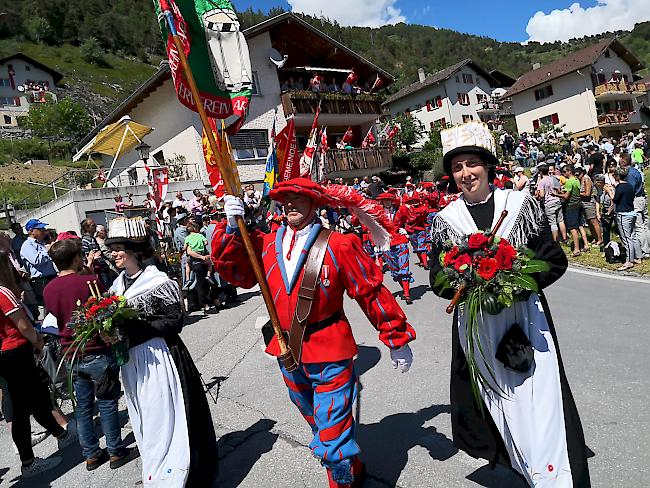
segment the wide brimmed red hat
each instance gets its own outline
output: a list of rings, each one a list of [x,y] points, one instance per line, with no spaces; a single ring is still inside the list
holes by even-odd
[[[432,182],[424,181],[426,182],[422,182],[421,185],[422,188],[425,189],[433,188],[434,187],[434,183]]]
[[[399,200],[399,198],[396,194],[388,192],[386,192],[379,194],[376,198],[376,200],[390,200],[394,202]]]
[[[415,194],[414,194],[409,197],[405,196],[404,200],[402,200],[406,203],[412,204],[415,203],[421,203],[421,199],[419,195]]]
[[[324,187],[317,183],[305,178],[295,178],[277,184],[269,193],[271,199],[282,202],[291,194],[303,195],[313,200],[319,206],[345,207],[369,230],[374,243],[384,251],[390,248],[391,237],[397,233],[391,221],[387,217],[384,209],[374,201],[365,197],[348,185],[331,185]],[[397,198],[392,195],[388,194],[391,201]]]
[[[324,187],[318,183],[306,178],[293,178],[279,183],[270,191],[269,196],[272,200],[283,202],[289,194],[303,195],[313,200],[320,205],[326,204],[330,203],[330,198],[326,193]]]

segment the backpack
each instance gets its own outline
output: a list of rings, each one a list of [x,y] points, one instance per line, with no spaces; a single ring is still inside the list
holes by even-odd
[[[624,248],[618,243],[614,241],[610,241],[605,247],[604,250],[606,262],[610,264],[624,263],[626,260],[626,253]]]

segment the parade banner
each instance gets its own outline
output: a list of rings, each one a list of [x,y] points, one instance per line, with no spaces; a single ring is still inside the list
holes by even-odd
[[[151,169],[151,177],[153,185],[153,193],[152,191],[153,200],[156,206],[156,210],[160,210],[164,203],[165,198],[167,194],[169,182],[168,169],[167,167],[155,167]]]
[[[372,132],[373,128],[373,126],[371,126],[366,135],[362,143],[361,147],[363,148],[367,148],[375,144],[376,140]]]
[[[322,129],[320,137],[320,148],[318,164],[317,171],[317,181],[322,183],[325,179],[327,174],[327,166],[326,161],[328,148],[328,144],[327,127]]]
[[[215,196],[220,199],[225,195],[225,189],[223,179],[215,155],[211,149],[205,129],[204,128],[202,136],[202,144],[204,157],[206,165],[206,169],[209,177],[210,183],[214,191]],[[215,139],[218,143],[220,142],[215,120],[216,119],[210,118],[208,120]]]
[[[197,110],[187,79],[181,65],[178,51],[173,41],[173,35],[177,34],[195,78],[203,107],[208,117],[223,119],[229,118],[233,134],[240,128],[246,115],[252,92],[252,71],[247,43],[239,28],[239,23],[231,2],[227,0],[153,0],[162,33],[165,39],[172,77],[179,101],[193,112]],[[173,28],[167,23],[163,15],[163,11],[171,11],[173,15]]]
[[[294,119],[290,118],[285,127],[276,137],[276,147],[279,163],[280,161],[280,177],[277,181],[285,181],[294,178],[299,177],[300,173],[299,156],[299,149],[297,144]]]

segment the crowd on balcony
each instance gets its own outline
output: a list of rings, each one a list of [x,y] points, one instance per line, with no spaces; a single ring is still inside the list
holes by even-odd
[[[379,87],[380,83],[367,80],[361,85],[357,76],[352,70],[344,79],[340,76],[331,75],[331,76],[316,72],[313,73],[309,79],[299,76],[289,76],[280,83],[282,93],[301,91],[307,91],[315,93],[330,93],[334,94],[339,93],[350,95],[356,95],[364,93],[370,93]]]

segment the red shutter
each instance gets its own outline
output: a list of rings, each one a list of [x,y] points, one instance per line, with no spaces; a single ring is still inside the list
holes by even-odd
[[[552,124],[555,125],[559,124],[559,117],[557,113],[551,114]]]
[[[426,103],[427,111],[432,111],[431,101],[429,100],[427,100]]]
[[[438,107],[442,107],[442,99],[439,95],[437,98],[436,96],[436,106]]]
[[[14,97],[14,102],[15,106],[21,106],[21,102],[20,97]]]
[[[537,119],[533,121],[533,126],[534,130],[538,130],[540,127],[540,121],[541,120]]]
[[[443,119],[440,119],[441,127],[445,128],[446,126],[446,122],[445,118],[441,118]]]

